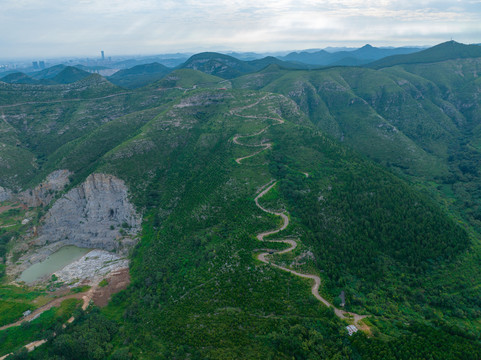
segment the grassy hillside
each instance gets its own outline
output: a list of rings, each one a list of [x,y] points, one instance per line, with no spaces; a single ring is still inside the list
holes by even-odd
[[[177,70],[147,87],[126,92],[95,76],[70,85],[45,87],[0,84],[0,110],[3,114],[1,142],[5,144],[1,157],[10,159],[8,171],[2,169],[0,185],[11,188],[33,186],[55,169],[71,169],[74,185],[93,172],[111,173],[126,181],[134,204],[145,215],[141,239],[131,255],[132,284],[101,311],[86,312],[74,325],[56,329],[57,336],[29,355],[18,354],[33,359],[152,359],[306,359],[397,358],[400,352],[412,359],[444,354],[446,358],[474,359],[479,355],[480,327],[479,234],[476,227],[478,173],[475,164],[478,104],[469,89],[476,89],[478,79],[466,77],[465,83],[452,74],[436,79],[417,67],[401,66],[380,71],[357,68],[291,71],[272,65],[262,71],[229,81],[190,69]],[[346,294],[346,310],[366,315],[370,333],[348,337],[345,322],[312,296],[309,281],[262,263],[254,256],[267,247],[281,249],[284,244],[258,242],[256,234],[279,227],[279,218],[259,210],[253,199],[273,178],[279,183],[261,202],[268,208],[287,210],[291,224],[277,237],[299,239],[299,246],[290,253],[272,255],[272,262],[322,277],[321,294],[339,307],[341,290]],[[252,135],[240,143],[250,145],[271,143],[272,147],[240,162],[234,161],[260,149],[235,143],[236,135]],[[24,170],[12,159],[23,155],[29,164]],[[473,61],[460,62],[466,74],[473,71]],[[471,205],[460,204],[469,188]],[[445,71],[452,71],[454,64],[443,64]]]

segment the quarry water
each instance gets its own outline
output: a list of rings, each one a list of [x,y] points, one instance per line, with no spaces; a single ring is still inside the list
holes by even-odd
[[[91,249],[75,247],[77,246],[68,245],[61,248],[56,252],[47,257],[44,261],[35,264],[25,270],[18,279],[27,283],[31,283],[44,276],[49,275],[63,268],[67,265],[77,260],[90,251]]]

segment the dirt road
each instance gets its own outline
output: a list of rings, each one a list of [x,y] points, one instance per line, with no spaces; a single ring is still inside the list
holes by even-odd
[[[85,310],[88,306],[89,303],[92,298],[95,291],[96,287],[92,287],[88,292],[84,293],[73,294],[65,296],[55,299],[44,305],[40,307],[35,310],[30,314],[13,323],[0,327],[0,331],[7,329],[12,327],[19,326],[26,321],[28,322],[33,320],[39,316],[44,312],[51,309],[53,307],[58,307],[65,300],[74,298],[83,300],[82,309]]]
[[[310,279],[314,281],[311,290],[312,295],[321,302],[328,307],[332,307],[336,315],[342,319],[351,319],[356,326],[364,330],[369,332],[369,327],[365,324],[359,322],[367,316],[345,311],[337,308],[331,303],[320,295],[319,290],[321,284],[321,280],[319,276],[311,274],[305,274],[279,265],[272,262],[268,258],[273,252],[263,252],[258,255],[257,259],[264,263],[268,264],[272,266],[300,277]],[[283,239],[267,240],[264,238],[277,233],[287,228],[289,224],[289,218],[287,212],[275,212],[265,208],[259,203],[259,199],[269,192],[278,182],[272,179],[270,182],[263,186],[263,190],[256,196],[255,200],[256,206],[266,213],[281,217],[282,221],[282,225],[278,229],[262,232],[256,235],[258,241],[282,243],[288,244],[289,248],[279,251],[273,253],[282,254],[293,251],[298,245],[296,240],[290,239]],[[237,135],[233,138],[233,142],[238,145],[250,147],[261,147],[263,148],[249,155],[235,159],[238,164],[241,164],[242,160],[252,157],[263,151],[272,147],[272,143],[248,144],[243,144],[238,140],[242,138],[257,136],[265,132],[271,125],[255,133],[247,135]],[[249,118],[258,118],[254,116],[247,116],[239,115],[237,111],[252,107],[263,101],[264,97],[253,104],[229,112],[233,115]],[[257,119],[269,119],[278,121],[278,125],[284,123],[284,120],[279,118],[260,117]],[[307,177],[310,175],[307,173],[303,173]]]

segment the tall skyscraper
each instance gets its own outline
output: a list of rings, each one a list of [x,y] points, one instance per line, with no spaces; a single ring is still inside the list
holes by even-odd
[[[104,52],[102,49],[101,53],[101,57],[103,62],[105,59]]]

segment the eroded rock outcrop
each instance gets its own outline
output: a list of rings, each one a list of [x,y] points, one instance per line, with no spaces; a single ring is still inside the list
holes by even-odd
[[[69,177],[72,173],[67,170],[56,170],[47,176],[46,180],[39,185],[33,189],[25,191],[19,194],[19,200],[29,207],[36,207],[49,204],[52,200],[57,192],[63,190],[65,186],[69,183]]]
[[[92,284],[96,284],[98,283],[109,274],[120,269],[127,269],[129,264],[129,260],[116,254],[102,250],[92,250],[92,251],[58,271],[54,273],[59,279],[61,281],[70,284],[71,287],[76,286],[79,282]]]
[[[134,243],[131,237],[139,231],[141,219],[128,199],[128,190],[123,181],[111,175],[103,174],[91,174],[84,183],[73,189],[56,201],[46,215],[42,224],[38,230],[39,236],[33,241],[36,246],[43,246],[58,242],[89,248],[97,248],[111,251],[113,250],[121,252],[128,249]]]
[[[12,192],[8,189],[4,188],[0,186],[0,202],[10,200],[12,196]]]

